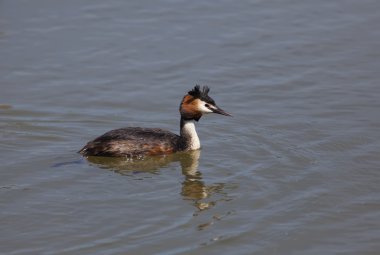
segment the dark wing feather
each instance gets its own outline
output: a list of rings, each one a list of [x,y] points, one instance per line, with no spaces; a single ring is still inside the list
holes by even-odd
[[[110,131],[92,141],[89,142],[78,152],[86,156],[118,156],[137,157],[145,155],[153,155],[166,154],[175,152],[179,141],[179,136],[168,131],[160,129],[153,129],[145,128],[132,127],[128,128],[123,128]]]

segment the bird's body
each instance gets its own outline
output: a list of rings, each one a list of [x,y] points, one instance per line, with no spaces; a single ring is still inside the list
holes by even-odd
[[[180,151],[185,151],[196,150],[200,148],[200,142],[195,129],[195,121],[198,121],[203,114],[213,112],[225,115],[230,115],[225,112],[216,106],[214,101],[208,95],[209,88],[205,87],[201,92],[199,86],[197,86],[184,97],[180,106],[181,119],[180,130],[180,135],[158,128],[152,128],[130,127],[112,130],[89,142],[78,152],[85,156],[102,156],[125,157],[129,157],[133,158],[147,156],[160,155],[174,153]]]
[[[152,128],[129,127],[113,130],[108,132],[88,143],[80,152],[85,155],[98,156],[117,156],[138,157],[141,155],[149,155],[166,154],[176,152],[177,145],[180,140],[180,136],[165,130]]]

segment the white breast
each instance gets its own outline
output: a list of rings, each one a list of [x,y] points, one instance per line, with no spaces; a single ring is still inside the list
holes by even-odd
[[[185,121],[182,131],[186,136],[190,138],[190,147],[189,145],[190,150],[195,150],[200,149],[200,141],[195,128],[195,124],[193,120],[189,120],[191,121]]]

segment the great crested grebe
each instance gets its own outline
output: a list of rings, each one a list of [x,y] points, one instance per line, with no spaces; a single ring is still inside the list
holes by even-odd
[[[109,156],[118,157],[122,156],[131,158],[138,157],[158,155],[168,154],[181,151],[188,151],[200,149],[200,142],[195,127],[195,121],[199,121],[203,114],[214,113],[231,116],[216,105],[214,100],[207,93],[211,90],[205,85],[201,91],[199,84],[197,85],[183,97],[179,109],[181,117],[180,124],[180,136],[165,130],[154,128],[129,127],[112,130],[106,133],[92,141],[89,142],[78,152],[85,156]]]

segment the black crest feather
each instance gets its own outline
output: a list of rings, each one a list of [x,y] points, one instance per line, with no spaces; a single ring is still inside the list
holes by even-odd
[[[214,100],[210,97],[208,95],[210,88],[207,86],[203,86],[202,91],[200,85],[196,85],[192,90],[187,93],[195,98],[197,98],[201,99],[201,100],[212,104],[215,105],[215,104]]]

